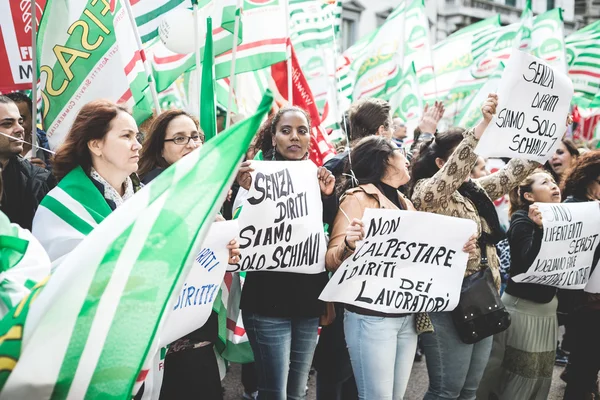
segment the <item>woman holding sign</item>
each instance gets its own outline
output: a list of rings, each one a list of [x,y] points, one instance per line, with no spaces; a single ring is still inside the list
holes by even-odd
[[[426,314],[384,313],[346,303],[344,318],[344,331],[360,399],[376,400],[381,399],[403,399],[412,367],[417,342],[417,319],[419,319],[419,331],[425,331],[430,324]],[[341,201],[340,210],[335,219],[326,257],[326,267],[332,271],[337,270],[343,262],[355,253],[357,243],[365,238],[365,228],[362,219],[367,208],[380,208],[396,210],[415,210],[411,203],[397,189],[409,181],[408,163],[403,149],[399,148],[388,139],[376,135],[362,139],[351,152],[352,168],[358,187],[353,188],[354,182],[348,179],[343,186],[344,194]],[[475,247],[474,240],[466,244],[464,250],[469,251]]]
[[[203,326],[169,345],[164,366],[164,375],[159,398],[167,399],[196,397],[209,400],[222,399],[223,395],[218,364],[214,351],[214,344],[218,339],[218,317],[214,310]],[[195,150],[201,147],[204,141],[204,135],[200,128],[197,120],[183,110],[170,110],[164,112],[153,121],[148,136],[143,145],[140,161],[140,175],[144,184],[148,184],[170,166]],[[227,246],[230,252],[230,263],[239,261],[239,245],[234,238]],[[219,215],[217,221],[224,219]]]
[[[570,363],[567,369],[565,400],[574,400],[598,398],[598,375],[600,368],[600,293],[589,293],[581,290],[575,291],[570,290],[570,296],[575,307],[569,322],[569,333],[572,337],[573,348],[569,358]],[[593,201],[600,202],[600,149],[582,155],[572,169],[567,171],[563,185],[563,193],[566,198],[565,203]],[[594,255],[591,275],[598,267],[598,262],[600,258],[600,246],[598,246]]]
[[[422,144],[419,150],[419,155],[412,166],[412,200],[418,210],[472,220],[476,222],[481,239],[485,245],[470,256],[465,275],[469,276],[481,270],[482,255],[487,256],[497,289],[500,288],[499,262],[494,245],[504,237],[492,200],[504,196],[538,166],[536,162],[513,159],[500,171],[478,179],[470,179],[469,175],[477,160],[474,150],[496,111],[498,100],[496,94],[490,94],[482,107],[483,120],[473,129],[466,130],[455,128],[439,133],[431,140]],[[459,335],[450,312],[430,314],[435,331],[422,337],[427,364],[430,384],[425,399],[474,399],[491,351],[492,337],[488,336],[474,344],[466,344]]]
[[[307,381],[318,335],[319,317],[324,314],[325,305],[318,297],[328,281],[327,272],[312,274],[281,272],[252,271],[247,273],[242,293],[240,306],[244,324],[254,355],[258,381],[259,398],[279,400],[305,398]],[[262,149],[264,161],[299,161],[308,159],[311,127],[308,113],[297,107],[287,107],[281,109],[263,125]],[[337,210],[337,200],[334,194],[335,179],[329,171],[322,167],[316,171],[323,207],[323,223],[331,224]],[[239,185],[249,191],[253,181],[251,161],[243,162],[238,176]]]
[[[512,277],[528,271],[538,254],[542,243],[543,231],[542,214],[535,203],[561,203],[561,193],[552,176],[546,172],[538,171],[530,175],[516,188],[510,194],[510,210],[511,222],[508,234],[511,256],[510,277],[502,300],[511,317],[511,326],[505,331],[494,335],[492,352],[477,394],[478,399],[503,399],[510,400],[519,398],[536,399],[547,399],[550,390],[558,332],[556,309],[558,304],[556,287],[530,283],[516,283]]]

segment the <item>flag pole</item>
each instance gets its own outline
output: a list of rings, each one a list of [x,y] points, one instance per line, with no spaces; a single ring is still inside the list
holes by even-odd
[[[198,89],[198,94],[197,103],[200,108],[200,99],[201,87],[200,70],[201,64],[199,47],[200,49],[200,39],[198,15],[198,0],[192,0],[193,9],[194,29],[194,45],[195,51],[196,73]]]
[[[38,114],[37,109],[37,57],[37,40],[36,36],[37,32],[37,13],[35,0],[31,0],[31,21],[32,43],[32,88],[31,95],[32,107],[31,114],[32,122],[31,143],[32,147],[31,152],[31,158],[35,157],[38,145],[37,136],[37,118]]]
[[[150,91],[153,101],[156,112],[158,116],[161,112],[160,104],[158,98],[158,94],[156,90],[156,84],[151,70],[150,65],[146,57],[145,53],[135,19],[133,12],[131,7],[130,0],[121,0],[125,4],[125,8],[127,13],[135,36],[136,42],[148,81]]]
[[[289,106],[293,105],[292,80],[292,47],[290,36],[290,21],[289,4],[289,0],[284,1],[285,12],[286,34],[287,43],[286,46],[287,68],[288,97]]]
[[[237,0],[234,27],[232,54],[230,74],[230,81],[229,88],[227,109],[226,114],[226,129],[230,128],[231,118],[229,113],[232,108],[233,92],[235,87],[236,79],[235,69],[236,63],[236,57],[238,41],[239,31],[239,27],[241,16],[240,14],[242,5],[241,0]]]

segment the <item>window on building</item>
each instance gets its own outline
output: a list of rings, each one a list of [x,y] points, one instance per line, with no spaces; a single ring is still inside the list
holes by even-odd
[[[377,26],[379,27],[383,25],[393,10],[393,8],[390,8],[383,11],[379,12],[376,13],[377,22]]]
[[[505,4],[508,6],[516,7],[516,0],[505,0]]]
[[[352,0],[342,4],[342,25],[341,29],[342,41],[342,51],[353,45],[358,38],[358,25],[360,18],[360,16],[365,7],[356,0]]]
[[[550,10],[555,8],[555,0],[546,0],[547,4],[547,10]]]

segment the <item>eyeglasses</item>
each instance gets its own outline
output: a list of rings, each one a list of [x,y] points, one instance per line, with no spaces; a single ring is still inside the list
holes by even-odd
[[[202,143],[202,138],[198,135],[197,135],[189,137],[187,136],[178,136],[171,139],[165,139],[164,142],[172,142],[177,145],[187,145],[190,141],[194,141],[196,143]]]

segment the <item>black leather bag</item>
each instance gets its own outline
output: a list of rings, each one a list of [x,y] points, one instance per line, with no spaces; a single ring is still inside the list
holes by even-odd
[[[506,310],[494,283],[493,275],[488,263],[485,244],[480,241],[479,245],[482,250],[481,265],[481,270],[476,273],[464,278],[458,306],[451,313],[455,327],[461,340],[467,344],[474,344],[485,338],[501,332],[507,329],[511,322],[510,315]]]

